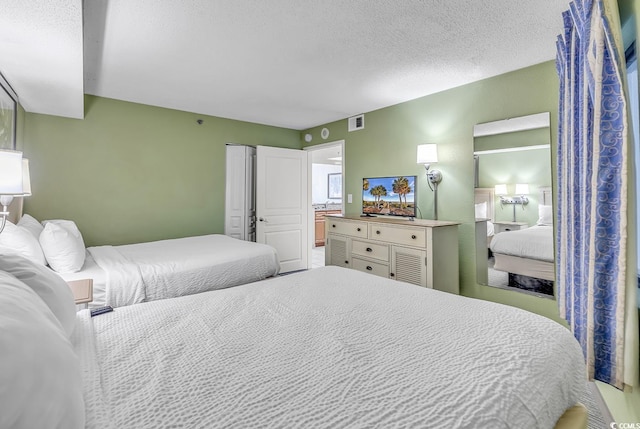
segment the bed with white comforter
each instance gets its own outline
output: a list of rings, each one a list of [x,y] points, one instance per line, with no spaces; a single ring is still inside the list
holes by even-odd
[[[87,309],[78,313],[72,342],[80,361],[84,382],[86,428],[149,428],[172,427],[237,428],[251,427],[304,428],[440,427],[451,428],[553,428],[564,411],[578,402],[585,386],[585,370],[580,347],[567,329],[549,319],[511,307],[440,292],[336,267],[328,267],[236,287],[118,308],[112,312],[91,318]]]
[[[272,246],[240,240],[224,235],[215,234],[117,246],[101,246],[85,248],[84,238],[74,221],[68,220],[50,220],[39,222],[31,216],[25,214],[16,225],[8,223],[0,238],[0,252],[21,256],[41,266],[48,266],[66,281],[85,279],[93,279],[93,307],[108,305],[115,307],[191,294],[253,282],[277,275],[280,269],[277,252]]]
[[[529,228],[499,233],[494,236],[490,245],[494,258],[494,269],[505,272],[545,280],[552,283],[555,279],[553,228],[551,224],[544,225],[536,225]],[[547,289],[547,294],[553,294],[552,290]]]
[[[90,257],[86,259],[82,272],[62,274],[65,279],[90,278],[94,279],[94,306],[109,305],[117,307],[148,301],[169,298],[239,285],[267,278],[278,274],[279,270],[278,256],[274,248],[263,244],[244,241],[222,235],[208,235],[126,245],[89,247],[87,250]]]
[[[491,250],[496,253],[548,262],[554,262],[553,229],[552,225],[535,225],[528,228],[496,234],[493,238],[490,246]]]

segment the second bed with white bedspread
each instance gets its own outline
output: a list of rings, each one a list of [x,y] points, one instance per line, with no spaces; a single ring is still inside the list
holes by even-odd
[[[209,235],[117,246],[105,246],[91,247],[87,249],[92,258],[86,262],[85,267],[94,271],[93,260],[104,273],[104,302],[97,302],[97,305],[125,306],[137,303],[186,295],[248,283],[276,275],[279,271],[279,260],[274,248],[263,244],[244,241],[222,235]],[[83,272],[63,276],[68,280],[83,277]],[[94,290],[99,283],[94,281]]]

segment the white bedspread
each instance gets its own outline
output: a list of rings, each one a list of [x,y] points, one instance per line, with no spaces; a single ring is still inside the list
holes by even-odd
[[[490,247],[493,252],[496,253],[550,262],[554,262],[553,235],[553,227],[536,225],[526,229],[499,233],[495,235],[491,242]]]
[[[515,308],[431,290],[338,267],[326,267],[243,286],[120,308],[91,319],[86,310],[79,313],[73,341],[82,363],[86,386],[87,428],[161,428],[165,427],[238,428],[375,428],[411,427],[422,428],[552,428],[564,410],[577,402],[585,386],[585,370],[580,347],[567,329],[548,319]]]
[[[270,246],[240,240],[223,235],[207,235],[201,236],[117,246],[101,246],[87,248],[95,261],[107,273],[105,304],[117,307],[137,303],[186,295],[248,283],[276,275],[279,271],[279,263],[276,251]]]

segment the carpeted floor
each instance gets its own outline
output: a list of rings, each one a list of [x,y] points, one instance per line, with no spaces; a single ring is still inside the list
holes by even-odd
[[[593,382],[587,382],[587,388],[583,397],[580,402],[588,408],[588,429],[600,429],[609,428],[612,421],[614,421],[596,386]]]

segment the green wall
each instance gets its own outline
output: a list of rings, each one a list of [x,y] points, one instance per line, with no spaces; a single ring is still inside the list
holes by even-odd
[[[353,203],[345,206],[348,215],[359,215],[361,205],[361,182],[363,177],[395,175],[418,175],[417,195],[418,203],[423,218],[433,218],[433,194],[428,188],[423,166],[416,164],[416,146],[426,143],[438,143],[439,162],[432,167],[442,171],[444,177],[439,186],[438,203],[439,219],[463,222],[459,228],[461,291],[464,295],[516,306],[560,321],[555,300],[478,285],[475,279],[474,213],[474,149],[473,128],[475,124],[543,112],[551,112],[551,142],[556,142],[559,85],[554,62],[550,61],[530,67],[365,114],[365,129],[348,133],[347,120],[342,120],[303,131],[302,135],[312,133],[312,144],[345,139],[345,185],[347,194],[353,194]],[[319,134],[324,126],[330,130],[330,138],[324,141]]]
[[[225,143],[301,148],[299,131],[255,124],[91,96],[85,96],[85,120],[78,120],[28,113],[24,115],[23,149],[30,162],[33,195],[25,200],[25,211],[40,220],[57,218],[72,219],[78,224],[87,245],[119,244],[212,233],[222,233],[224,229],[225,165]]]

